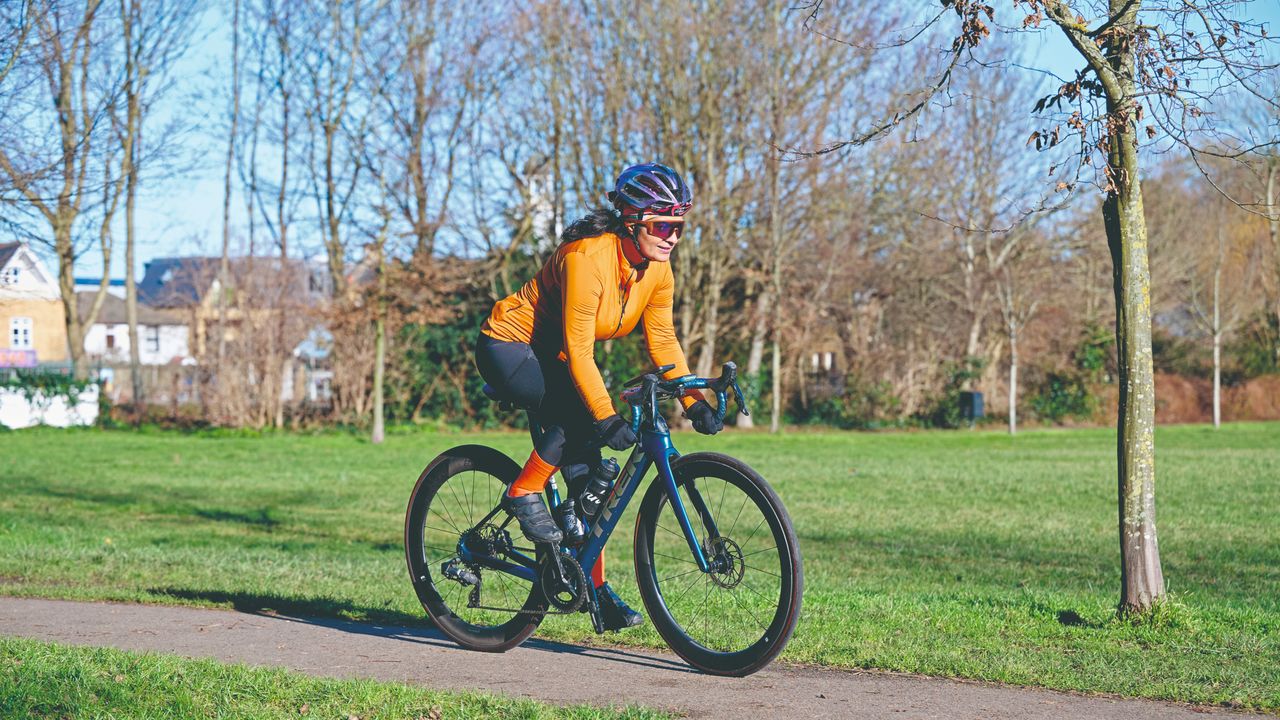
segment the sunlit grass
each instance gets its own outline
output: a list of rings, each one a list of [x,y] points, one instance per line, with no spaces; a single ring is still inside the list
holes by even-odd
[[[800,537],[806,572],[805,613],[783,660],[851,667],[872,667],[1072,689],[1280,709],[1280,424],[1162,427],[1157,438],[1157,507],[1161,553],[1172,600],[1156,622],[1136,627],[1113,619],[1119,586],[1114,433],[1106,430],[1035,431],[1012,438],[998,432],[727,434],[713,438],[680,433],[674,440],[683,451],[714,450],[741,457],[768,478],[786,502]],[[381,448],[353,436],[234,438],[112,432],[38,430],[0,434],[0,593],[210,605],[415,623],[424,617],[408,581],[401,548],[405,503],[421,468],[442,449],[461,443],[489,443],[518,459],[528,455],[528,438],[518,433],[392,435]],[[607,575],[625,599],[639,606],[629,554],[635,502],[610,545]],[[547,619],[539,632],[546,637],[574,641],[594,638],[585,615]],[[629,644],[660,646],[649,625],[604,639]]]
[[[0,638],[0,718],[153,718],[157,720],[311,718],[358,718],[366,720],[442,719],[601,720],[616,718],[664,718],[665,714],[638,709],[612,710],[581,706],[562,708],[531,701],[484,694],[431,690],[401,684],[359,680],[320,679],[282,670],[257,668],[151,653],[135,653],[103,648],[68,647],[29,640]]]

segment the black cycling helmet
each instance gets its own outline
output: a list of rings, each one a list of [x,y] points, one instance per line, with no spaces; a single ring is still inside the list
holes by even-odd
[[[657,163],[646,163],[628,167],[616,179],[614,190],[607,194],[609,201],[619,210],[624,220],[637,220],[645,214],[681,216],[689,210],[692,200],[691,190],[673,168]]]

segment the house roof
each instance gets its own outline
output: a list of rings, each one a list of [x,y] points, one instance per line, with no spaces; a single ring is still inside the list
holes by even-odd
[[[146,264],[144,276],[138,287],[138,300],[155,308],[185,307],[200,303],[218,277],[221,260],[217,257],[171,257],[156,259]],[[237,279],[264,273],[275,273],[273,282],[278,283],[292,296],[302,299],[314,299],[328,295],[327,275],[308,262],[292,258],[284,262],[285,272],[279,273],[282,261],[278,258],[264,257],[237,257],[229,259],[231,285],[237,285]]]
[[[97,286],[101,286],[101,278],[91,277],[74,277],[74,283],[78,285]],[[125,279],[109,279],[107,284],[111,287],[125,287],[126,283]]]
[[[7,265],[10,260],[17,254],[17,252],[22,245],[16,242],[14,243],[0,244],[0,269]]]
[[[159,308],[183,307],[198,303],[208,290],[213,280],[217,276],[220,259],[208,257],[172,257],[156,259],[146,264],[144,276],[137,289],[138,298],[141,303]]]
[[[147,306],[139,302],[138,307],[138,325],[185,325],[186,321],[179,312],[161,310]],[[107,293],[96,320],[97,324],[123,324],[128,323],[125,300]],[[81,291],[76,293],[79,314],[82,319],[87,318],[97,291]]]

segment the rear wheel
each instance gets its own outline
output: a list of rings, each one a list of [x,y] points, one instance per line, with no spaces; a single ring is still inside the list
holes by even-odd
[[[803,573],[797,540],[784,506],[767,482],[743,462],[718,453],[698,453],[680,457],[672,466],[681,500],[698,540],[712,566],[710,573],[699,568],[661,480],[649,488],[638,514],[634,548],[637,582],[652,623],[670,647],[690,664],[713,675],[744,676],[762,669],[784,649],[795,628],[801,608]]]
[[[487,546],[495,556],[511,543],[505,524],[510,515],[501,510],[483,526],[478,524],[497,505],[504,490],[520,473],[520,466],[500,452],[487,447],[466,444],[443,452],[423,471],[413,491],[406,514],[405,547],[410,576],[420,602],[438,628],[457,643],[469,649],[500,653],[520,644],[536,630],[547,609],[546,601],[532,583],[507,573],[463,563],[458,556],[458,541],[467,534],[469,548]],[[468,601],[479,579],[479,605],[506,610],[472,608]],[[515,522],[506,526],[518,529]]]

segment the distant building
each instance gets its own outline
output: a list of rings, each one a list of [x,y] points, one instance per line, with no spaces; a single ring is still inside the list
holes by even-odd
[[[190,332],[183,313],[155,309],[139,302],[137,316],[140,363],[145,365],[194,364],[189,347]],[[130,363],[130,342],[125,301],[110,293],[105,299],[94,324],[88,330],[85,340],[85,353],[95,361],[109,363]],[[80,316],[86,319],[96,296],[96,292],[77,292]]]
[[[0,244],[0,334],[0,368],[29,368],[47,364],[65,363],[69,356],[64,309],[54,276],[46,270],[33,251],[23,243]]]
[[[95,292],[101,287],[101,278],[78,277],[74,279],[74,289],[76,293],[89,292]],[[108,281],[108,294],[115,297],[122,299],[126,297],[125,279],[112,279]]]
[[[138,299],[169,320],[189,328],[185,338],[186,352],[198,361],[209,357],[220,336],[231,342],[272,320],[306,312],[327,303],[332,293],[332,285],[325,263],[270,257],[238,257],[229,259],[228,288],[223,288],[219,278],[221,261],[218,257],[168,257],[146,262],[144,276],[138,285]],[[316,339],[327,335],[322,328],[313,328],[292,351],[293,361],[285,365],[282,381],[282,399],[289,401],[301,396],[311,400],[327,401],[331,395],[331,373],[326,366],[328,353],[321,351]],[[158,341],[164,343],[166,325],[160,324]],[[226,298],[225,308],[220,308],[219,296]],[[176,331],[171,338],[177,348],[178,337]]]
[[[145,264],[144,276],[138,285],[138,297],[140,302],[160,310],[186,310],[193,355],[202,356],[207,352],[210,328],[219,322],[219,295],[225,291],[227,299],[227,335],[233,337],[241,320],[232,302],[237,284],[246,286],[270,284],[288,304],[300,307],[313,307],[326,302],[331,293],[331,283],[323,264],[291,259],[287,261],[282,271],[280,258],[264,257],[238,257],[229,259],[230,288],[223,290],[219,279],[220,257],[167,257],[154,260]],[[253,307],[250,312],[260,311]]]

